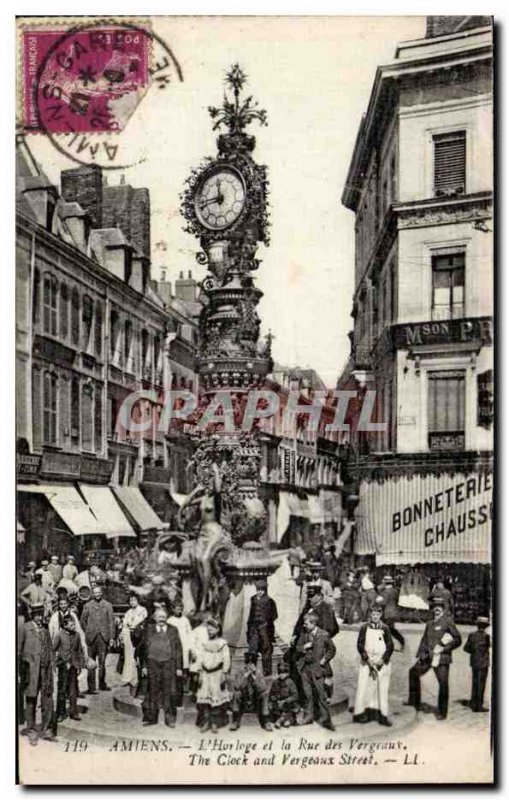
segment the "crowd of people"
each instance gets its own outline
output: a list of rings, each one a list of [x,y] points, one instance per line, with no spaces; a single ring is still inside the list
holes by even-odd
[[[19,689],[18,704],[20,721],[30,741],[55,738],[59,722],[68,717],[77,721],[85,709],[78,705],[80,673],[86,669],[86,694],[110,691],[106,678],[106,659],[109,652],[119,652],[116,669],[132,696],[141,697],[143,726],[157,725],[161,711],[166,725],[174,728],[186,696],[196,707],[196,723],[201,732],[216,732],[227,724],[233,732],[241,726],[244,713],[254,714],[264,730],[316,722],[326,729],[335,730],[332,719],[334,639],[343,625],[359,623],[357,645],[360,661],[353,715],[354,722],[376,721],[383,726],[391,726],[389,700],[392,657],[396,643],[402,651],[406,641],[397,627],[400,591],[389,573],[378,583],[367,566],[350,570],[339,580],[339,561],[330,545],[307,557],[297,557],[291,550],[288,560],[293,580],[300,588],[300,610],[289,643],[280,642],[275,652],[278,609],[264,577],[256,581],[245,631],[247,646],[239,662],[222,634],[221,621],[207,612],[186,614],[177,571],[152,577],[148,590],[130,584],[120,564],[111,566],[88,561],[78,567],[70,554],[63,564],[58,556],[26,565],[18,594]],[[408,705],[421,708],[420,677],[432,668],[439,682],[438,719],[445,719],[448,712],[448,686],[452,651],[463,643],[455,623],[453,599],[441,580],[437,582],[430,596],[432,619],[426,624],[415,663],[410,669]],[[471,711],[483,711],[490,647],[487,618],[480,617],[464,648],[470,655],[472,671]],[[109,584],[124,580],[129,589],[128,608],[119,615],[106,595]],[[40,722],[36,726],[36,707],[40,701]]]

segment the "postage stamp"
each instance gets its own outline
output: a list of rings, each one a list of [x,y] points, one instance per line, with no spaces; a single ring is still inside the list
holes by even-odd
[[[28,26],[22,30],[20,84],[22,88],[21,124],[25,133],[44,133],[59,151],[79,164],[96,163],[109,169],[122,169],[130,165],[122,156],[121,139],[114,134],[122,133],[148,91],[153,87],[164,89],[174,82],[183,80],[182,70],[170,47],[147,26],[114,20],[99,20],[66,27],[56,26]]]
[[[119,26],[77,30],[63,35],[59,32],[42,30],[26,31],[23,38],[24,56],[23,70],[25,113],[25,121],[29,129],[43,127],[47,132],[56,133],[107,131],[123,130],[129,118],[147,91],[149,80],[149,62],[150,40],[146,32],[139,30],[130,30]]]

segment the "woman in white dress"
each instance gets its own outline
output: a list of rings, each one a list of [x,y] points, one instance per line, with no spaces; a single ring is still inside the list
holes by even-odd
[[[381,621],[383,606],[376,601],[369,611],[370,620],[361,626],[358,637],[357,648],[361,657],[353,719],[353,721],[363,723],[375,720],[385,726],[390,726],[388,702],[391,668],[390,661],[394,648],[392,637],[388,626]]]
[[[121,635],[124,651],[124,662],[122,674],[122,684],[131,686],[131,693],[135,694],[138,683],[138,668],[135,653],[136,641],[141,633],[141,627],[147,616],[147,609],[139,603],[139,599],[135,593],[131,593],[129,597],[129,602],[130,608],[125,614],[122,620]]]
[[[226,722],[226,707],[232,697],[227,687],[226,677],[230,670],[231,662],[229,647],[225,639],[220,637],[220,623],[212,617],[207,620],[208,641],[203,641],[200,650],[200,660],[198,665],[198,688],[196,696],[196,700],[199,716],[203,721],[200,727],[201,733],[209,730],[213,733],[217,733],[220,726]]]

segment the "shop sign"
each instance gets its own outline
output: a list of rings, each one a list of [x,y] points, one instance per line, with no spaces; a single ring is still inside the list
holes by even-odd
[[[35,476],[39,473],[42,457],[39,455],[21,455],[17,454],[17,473],[21,476]]]
[[[356,549],[359,554],[374,553],[379,564],[452,563],[491,563],[492,495],[492,474],[488,472],[465,474],[458,473],[453,475],[447,473],[386,478],[383,482],[365,481],[361,483],[356,517],[358,530]]]
[[[477,342],[484,344],[491,344],[493,339],[493,323],[491,317],[482,317],[478,318],[465,318],[452,320],[430,321],[411,324],[397,325],[393,327],[393,340],[396,348],[409,348],[416,345],[454,343]]]

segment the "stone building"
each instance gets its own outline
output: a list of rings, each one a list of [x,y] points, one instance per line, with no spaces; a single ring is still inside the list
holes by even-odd
[[[329,539],[336,538],[341,526],[342,515],[341,468],[342,448],[339,432],[326,431],[326,426],[332,423],[334,416],[332,397],[319,375],[312,369],[290,368],[277,365],[266,380],[266,388],[276,393],[279,398],[278,414],[261,421],[263,456],[261,475],[261,494],[268,503],[270,524],[269,540],[272,545],[288,546],[297,544],[310,545],[317,542],[321,533]],[[317,430],[310,430],[308,424],[310,417],[305,413],[287,418],[286,414],[290,392],[296,393],[299,405],[305,408],[319,402],[317,393],[321,393],[323,404]]]
[[[132,541],[171,520],[171,502],[168,490],[171,472],[185,475],[183,446],[173,447],[166,432],[154,424],[164,400],[164,388],[177,385],[195,390],[196,303],[186,302],[191,290],[189,284],[181,299],[166,288],[161,294],[150,275],[150,203],[148,190],[125,185],[108,186],[100,167],[90,166],[63,171],[60,190],[50,183],[22,138],[18,146],[16,238],[16,414],[18,450],[18,518],[27,556],[38,557],[47,550],[64,552],[81,547],[102,548],[123,537]],[[133,407],[133,418],[140,427],[139,433],[119,424],[119,410],[133,391],[148,395]]]
[[[428,17],[424,38],[398,45],[393,63],[378,67],[366,113],[360,125],[342,197],[343,204],[355,213],[355,285],[352,314],[351,354],[338,385],[343,388],[354,386],[377,391],[376,421],[385,428],[369,433],[353,430],[347,475],[357,499],[355,552],[382,565],[425,564],[431,577],[443,568],[459,586],[459,572],[470,564],[471,575],[485,583],[491,554],[491,479],[493,436],[493,185],[492,30],[490,17]],[[475,597],[463,601],[466,618],[473,614]]]

